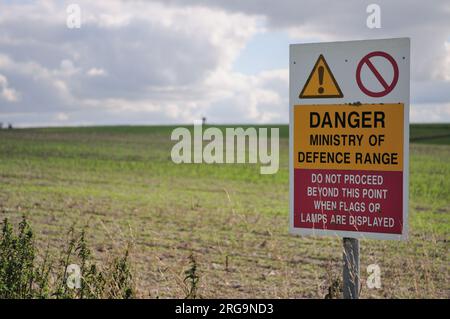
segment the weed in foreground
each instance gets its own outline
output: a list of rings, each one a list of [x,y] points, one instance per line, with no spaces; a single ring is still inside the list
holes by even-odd
[[[198,266],[197,262],[193,253],[191,253],[189,257],[189,268],[184,272],[185,274],[184,283],[187,284],[186,289],[186,299],[196,299],[197,297],[197,293],[200,276],[198,274],[198,269],[197,271]]]
[[[129,246],[123,255],[110,258],[108,262],[100,266],[93,261],[92,253],[88,247],[84,230],[77,234],[72,227],[69,232],[69,239],[57,262],[50,260],[48,250],[42,259],[37,258],[38,253],[35,246],[33,232],[24,216],[18,226],[18,231],[14,232],[13,227],[7,218],[3,222],[0,237],[0,299],[9,299],[52,298],[74,298],[78,299],[93,298],[134,298],[134,289],[133,278],[129,258]],[[79,266],[80,286],[76,287],[68,284],[69,276],[68,270],[72,264]]]

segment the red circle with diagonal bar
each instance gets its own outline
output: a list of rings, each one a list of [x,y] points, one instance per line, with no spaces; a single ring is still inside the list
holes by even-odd
[[[385,52],[380,51],[376,51],[368,54],[362,58],[357,67],[356,74],[356,80],[358,85],[362,92],[369,96],[374,97],[382,97],[390,93],[395,87],[398,81],[399,75],[399,69],[397,64],[395,60],[392,56]],[[392,80],[389,85],[383,77],[370,60],[373,57],[382,57],[388,60],[392,66],[394,75]],[[363,83],[361,79],[361,70],[364,65],[367,65],[381,85],[383,86],[384,90],[377,92],[372,91],[366,88]]]

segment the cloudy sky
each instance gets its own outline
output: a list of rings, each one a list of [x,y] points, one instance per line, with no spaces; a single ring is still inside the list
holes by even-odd
[[[52,1],[0,0],[0,122],[24,126],[118,124],[150,124],[189,123],[205,115],[210,123],[288,123],[288,44],[294,43],[398,37],[410,37],[412,49],[411,122],[450,122],[450,0],[374,1],[353,0],[345,1],[253,0],[172,0],[150,1],[117,0],[75,1]],[[381,29],[368,29],[366,7],[374,2],[381,7]],[[67,28],[67,6],[76,2],[81,8],[81,29]]]

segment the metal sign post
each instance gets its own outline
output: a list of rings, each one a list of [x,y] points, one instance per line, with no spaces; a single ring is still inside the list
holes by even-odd
[[[346,299],[359,299],[360,277],[360,254],[359,243],[358,239],[344,237],[343,241],[343,297]]]

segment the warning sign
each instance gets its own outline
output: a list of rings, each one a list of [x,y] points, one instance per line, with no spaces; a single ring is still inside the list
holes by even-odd
[[[357,238],[392,239],[406,239],[408,227],[409,96],[409,39],[377,40],[291,45],[290,52],[290,230],[292,234],[311,235],[328,235]],[[307,98],[315,98],[315,104],[311,103]],[[310,65],[314,63],[313,71]]]
[[[307,98],[342,98],[343,96],[342,92],[323,55],[321,54],[317,60],[301,92],[299,97],[304,99]]]

